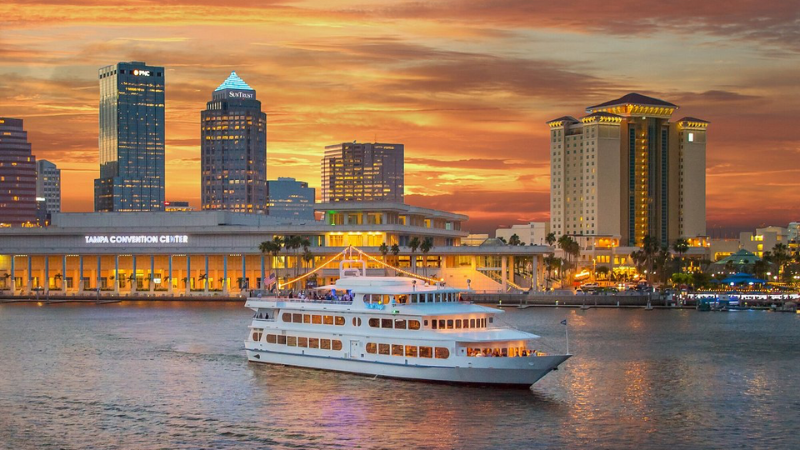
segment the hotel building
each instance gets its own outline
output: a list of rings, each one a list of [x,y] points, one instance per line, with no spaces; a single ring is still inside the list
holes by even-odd
[[[99,69],[100,94],[99,121],[100,178],[95,179],[95,212],[144,211],[162,211],[165,198],[165,98],[164,94],[165,80],[164,67],[150,66],[142,62],[121,63]]]
[[[531,223],[514,225],[509,228],[498,228],[495,233],[496,238],[502,238],[509,243],[513,235],[517,235],[522,245],[546,245],[545,239],[550,232],[550,222],[529,222]]]
[[[37,170],[36,193],[36,198],[44,198],[45,208],[48,214],[57,213],[61,211],[61,172],[55,164],[46,160],[40,160],[36,162]]]
[[[23,128],[23,121],[19,119],[5,118],[0,117],[0,226],[32,225],[37,222],[36,185],[36,165],[35,158],[31,152],[31,145],[27,139],[27,133]]]
[[[127,213],[55,213],[50,228],[0,228],[0,296],[28,295],[32,292],[49,291],[52,295],[192,296],[239,295],[244,290],[256,288],[273,272],[284,282],[317,267],[313,280],[318,285],[330,284],[339,276],[337,261],[331,259],[350,245],[359,247],[377,259],[368,262],[368,274],[381,276],[394,274],[393,270],[384,268],[378,261],[385,261],[405,272],[442,280],[449,286],[499,292],[514,288],[541,288],[544,282],[542,258],[550,249],[544,246],[462,246],[460,241],[468,235],[460,227],[466,216],[390,202],[353,203],[343,202],[318,205],[325,221],[277,218],[262,214],[250,214],[221,211]],[[298,235],[309,238],[313,261],[305,262],[301,252],[281,250],[278,255],[262,254],[258,245],[275,237]],[[434,247],[427,253],[406,246],[413,237],[433,239]],[[381,255],[379,246],[398,244],[398,252]]]
[[[404,144],[360,143],[354,142],[326,146],[324,155],[321,162],[321,196],[323,202],[342,202],[385,201],[402,203],[404,199]]]
[[[267,176],[266,153],[267,146],[266,125],[267,115],[261,111],[261,102],[256,99],[256,92],[233,71],[228,78],[213,92],[212,99],[201,113],[201,194],[202,210],[225,210],[239,212],[265,212],[267,203]]]
[[[587,115],[579,119],[567,115],[547,122],[550,129],[551,181],[551,229],[558,235],[602,235],[621,238],[621,245],[640,245],[646,235],[656,238],[664,246],[677,239],[701,237],[706,235],[705,206],[705,185],[706,121],[688,117],[670,123],[670,118],[678,106],[665,101],[633,93],[611,101],[587,108]]]
[[[276,180],[268,180],[268,215],[275,217],[280,217],[293,218],[303,220],[314,220],[315,216],[314,210],[315,206],[315,188],[308,188],[308,183],[285,177],[280,177]]]

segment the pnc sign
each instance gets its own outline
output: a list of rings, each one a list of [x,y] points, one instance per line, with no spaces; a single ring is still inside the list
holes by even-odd
[[[133,71],[133,75],[138,76],[151,76],[151,71],[147,70],[143,70],[135,69]]]
[[[188,235],[102,235],[94,236],[88,235],[84,237],[86,244],[108,244],[112,245],[137,244],[188,244]]]

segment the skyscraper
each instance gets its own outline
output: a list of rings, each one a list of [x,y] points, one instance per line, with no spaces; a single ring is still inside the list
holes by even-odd
[[[355,142],[326,146],[324,155],[321,162],[322,202],[375,201],[404,202],[404,144],[359,143]]]
[[[27,133],[23,128],[23,121],[19,119],[5,118],[0,117],[0,224],[13,225],[36,224],[36,167],[35,158],[31,152],[31,145],[27,140]]]
[[[95,211],[163,211],[165,191],[165,122],[164,67],[147,66],[144,62],[121,63],[99,69],[100,93],[99,124],[100,178],[95,180]]]
[[[256,91],[244,82],[236,73],[232,72],[228,78],[214,91],[206,109],[201,114],[201,144],[202,210],[228,210],[240,212],[265,212],[267,200],[266,147],[266,114],[261,111],[261,102],[256,99]]]
[[[45,198],[46,210],[48,214],[56,213],[61,211],[61,172],[56,165],[49,161],[45,160],[40,160],[36,162],[37,169],[36,192],[36,198]]]
[[[268,180],[268,213],[270,216],[292,218],[307,220],[314,220],[315,194],[315,188],[309,188],[307,182],[298,181],[293,178],[280,177],[276,180]]]
[[[557,234],[619,235],[623,245],[641,245],[645,236],[652,236],[664,246],[678,238],[704,236],[706,232],[705,209],[705,185],[706,121],[689,117],[669,122],[671,116],[678,106],[659,99],[632,93],[618,99],[587,108],[587,116],[577,119],[569,115],[549,121],[551,145],[551,230]]]

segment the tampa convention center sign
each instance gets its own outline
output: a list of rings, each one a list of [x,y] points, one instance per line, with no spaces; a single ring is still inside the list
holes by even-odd
[[[104,235],[92,236],[88,235],[84,236],[86,244],[188,244],[188,235]]]

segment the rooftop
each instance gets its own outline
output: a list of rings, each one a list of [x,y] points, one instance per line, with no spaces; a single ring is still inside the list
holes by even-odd
[[[232,71],[230,75],[219,87],[215,89],[215,92],[227,89],[244,90],[248,90],[252,91],[254,90],[237,75],[235,71]]]
[[[585,112],[590,113],[595,112],[596,109],[622,105],[629,105],[652,106],[661,107],[678,108],[678,106],[660,99],[655,98],[636,93],[629,93],[623,97],[593,106],[587,108]]]

